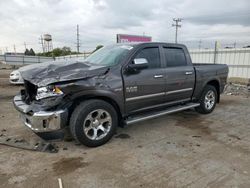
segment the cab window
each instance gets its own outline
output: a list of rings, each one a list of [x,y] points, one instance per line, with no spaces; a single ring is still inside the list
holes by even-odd
[[[178,48],[163,48],[164,53],[166,61],[167,61],[167,67],[173,67],[182,66],[186,66],[187,64],[184,51],[182,49]]]
[[[148,68],[151,69],[156,68],[160,68],[161,66],[160,61],[160,57],[159,48],[157,47],[152,47],[148,48],[145,48],[140,51],[136,56],[135,59],[138,58],[143,58],[147,59],[148,63]]]

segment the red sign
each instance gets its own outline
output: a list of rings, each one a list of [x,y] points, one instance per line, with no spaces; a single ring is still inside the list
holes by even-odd
[[[152,41],[152,37],[148,36],[141,36],[133,35],[121,34],[117,34],[117,43],[122,43],[137,42],[150,42]]]

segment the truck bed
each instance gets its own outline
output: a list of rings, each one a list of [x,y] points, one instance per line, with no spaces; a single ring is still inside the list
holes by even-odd
[[[194,94],[195,97],[197,97],[199,92],[200,94],[203,87],[203,85],[209,82],[209,80],[213,80],[215,79],[219,82],[220,88],[218,88],[220,93],[222,93],[225,85],[227,81],[228,70],[228,66],[225,64],[218,64],[200,63],[193,63],[194,68],[196,73],[196,84]]]
[[[228,71],[228,66],[225,64],[217,64],[201,63],[193,63],[193,65],[197,73],[201,73],[205,75],[209,75],[213,74],[211,75],[225,74],[225,76],[227,75]]]

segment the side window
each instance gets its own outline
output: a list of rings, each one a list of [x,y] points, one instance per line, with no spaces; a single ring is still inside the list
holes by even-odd
[[[149,48],[145,48],[140,51],[136,56],[135,58],[143,58],[147,59],[148,63],[148,68],[159,68],[161,67],[160,60],[159,48],[157,47],[153,47]]]
[[[186,66],[187,64],[184,52],[182,49],[178,48],[164,48],[165,60],[166,58],[167,63],[167,67]]]

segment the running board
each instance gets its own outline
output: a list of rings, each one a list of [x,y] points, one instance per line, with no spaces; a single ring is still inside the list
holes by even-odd
[[[125,122],[128,125],[142,121],[144,121],[150,119],[156,118],[161,116],[173,113],[185,110],[192,108],[197,107],[201,104],[198,103],[188,103],[184,105],[180,105],[168,108],[167,110],[162,110],[157,112],[149,113],[143,114],[145,115],[140,115],[128,118]]]

